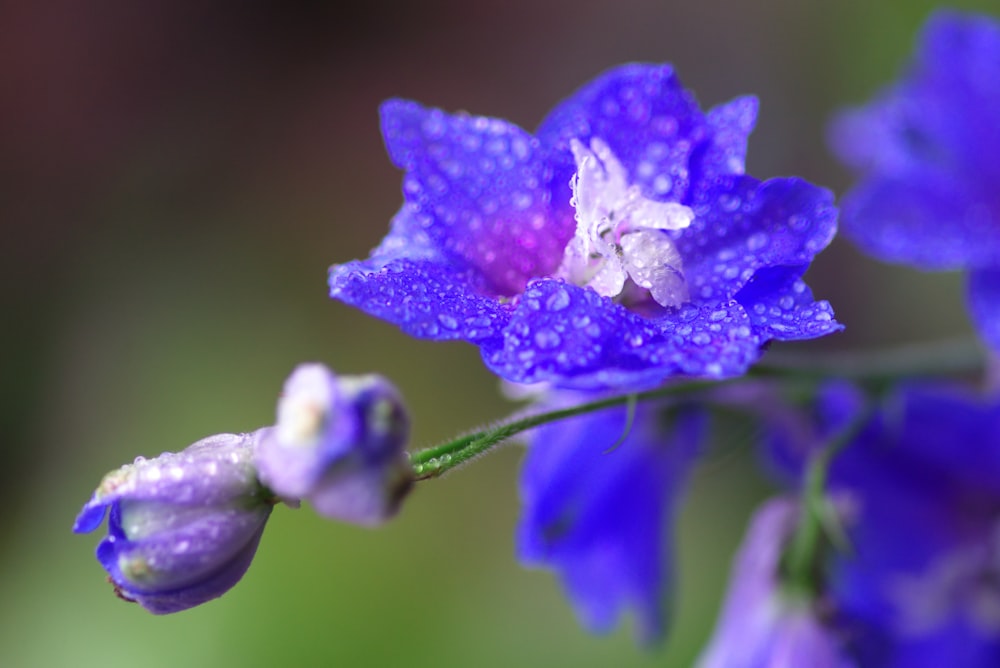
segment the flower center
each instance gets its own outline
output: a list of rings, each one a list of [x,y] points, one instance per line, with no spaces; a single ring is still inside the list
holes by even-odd
[[[645,198],[637,185],[628,185],[626,169],[602,140],[593,138],[589,149],[575,139],[570,141],[577,168],[571,182],[577,227],[574,237],[567,244],[562,262],[554,275],[577,285],[590,287],[603,296],[616,297],[625,289],[627,280],[648,291],[655,301],[664,307],[675,307],[690,299],[681,258],[667,230],[684,229],[691,224],[695,214],[690,208],[675,202],[661,202]]]
[[[328,407],[331,401],[328,389],[324,384],[318,383],[284,395],[279,400],[276,427],[280,441],[287,444],[306,447],[313,445],[321,435],[326,425]]]

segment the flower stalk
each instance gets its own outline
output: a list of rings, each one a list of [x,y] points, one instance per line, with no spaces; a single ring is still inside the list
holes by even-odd
[[[772,362],[757,365],[744,376],[720,381],[696,380],[672,384],[651,390],[615,395],[553,411],[529,414],[517,413],[493,426],[462,435],[434,446],[411,453],[410,460],[417,481],[436,478],[488,452],[505,441],[534,427],[621,405],[672,398],[691,400],[716,389],[764,381],[779,382],[784,390],[798,390],[789,394],[812,396],[818,384],[833,379],[851,380],[878,388],[886,384],[906,378],[961,375],[982,368],[983,356],[982,349],[971,340],[950,340],[931,344],[918,344],[890,352],[883,351],[803,357],[792,355],[775,356]],[[850,427],[819,455],[811,465],[805,491],[807,502],[816,506],[809,516],[818,518],[823,504],[822,495],[827,469],[833,457],[856,432],[870,413],[859,417],[859,423]],[[816,537],[798,539],[814,544]],[[810,526],[810,532],[820,528]]]

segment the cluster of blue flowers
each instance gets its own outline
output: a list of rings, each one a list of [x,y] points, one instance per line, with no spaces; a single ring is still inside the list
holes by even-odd
[[[811,379],[793,402],[783,391],[783,375],[751,375],[771,342],[816,338],[841,330],[828,302],[816,300],[801,276],[838,231],[833,194],[797,178],[756,179],[744,173],[746,146],[758,112],[756,99],[743,96],[704,113],[669,65],[632,64],[609,70],[559,104],[533,134],[501,119],[449,113],[394,99],[380,109],[389,157],[404,171],[403,202],[389,233],[368,259],[332,266],[329,294],[422,338],[472,342],[491,371],[535,398],[530,413],[555,417],[532,422],[520,484],[523,512],[517,535],[520,560],[556,571],[583,624],[596,632],[611,629],[625,610],[634,614],[640,639],[654,641],[664,633],[672,572],[669,536],[690,472],[697,465],[714,407],[737,408],[762,426],[761,458],[787,490],[758,509],[733,565],[730,593],[699,664],[705,668],[784,666],[1000,666],[1000,392],[928,379]],[[307,501],[324,516],[372,527],[392,516],[412,485],[490,436],[479,431],[421,455],[405,453],[408,420],[397,392],[380,377],[340,378],[321,365],[303,365],[287,381],[275,425],[248,434],[211,436],[178,453],[135,462],[108,475],[78,518],[75,531],[93,531],[110,508],[109,532],[96,553],[119,594],[159,614],[181,610],[220,596],[246,572],[274,503]],[[841,202],[845,235],[876,257],[929,270],[966,269],[970,312],[990,356],[1000,353],[1000,46],[1000,23],[983,17],[944,12],[931,17],[904,77],[868,106],[841,114],[831,126],[833,149],[862,176]],[[630,395],[615,408],[601,400]]]

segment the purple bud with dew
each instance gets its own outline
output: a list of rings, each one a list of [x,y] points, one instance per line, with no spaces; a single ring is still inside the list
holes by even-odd
[[[250,565],[273,505],[273,496],[258,481],[251,454],[262,431],[249,434],[221,434],[204,438],[178,453],[166,453],[151,459],[140,458],[106,475],[73,524],[76,533],[86,533],[99,528],[110,508],[108,534],[98,546],[97,555],[117,593],[123,599],[137,602],[155,615],[181,611],[221,596],[238,582]]]

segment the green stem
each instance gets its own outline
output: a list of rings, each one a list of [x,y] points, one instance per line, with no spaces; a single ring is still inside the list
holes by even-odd
[[[416,480],[435,478],[481,455],[509,438],[540,425],[612,407],[646,400],[688,395],[729,383],[738,382],[740,378],[729,381],[693,381],[642,392],[618,395],[576,405],[569,408],[511,418],[497,425],[412,454],[411,460]]]
[[[435,478],[487,452],[507,439],[540,425],[623,404],[633,405],[641,401],[680,396],[719,387],[764,379],[781,381],[786,388],[804,384],[809,394],[817,382],[833,378],[839,378],[867,384],[877,389],[891,381],[906,377],[949,375],[972,372],[983,367],[984,356],[978,345],[968,340],[906,346],[894,350],[847,354],[803,355],[768,353],[765,362],[757,365],[743,377],[720,381],[699,380],[673,384],[653,390],[608,397],[552,412],[513,416],[492,427],[475,431],[438,445],[415,452],[410,456],[416,480]]]
[[[858,434],[875,413],[875,401],[870,400],[867,406],[821,450],[812,457],[808,465],[803,485],[801,514],[784,559],[785,584],[793,594],[800,594],[812,599],[819,593],[819,584],[816,572],[824,542],[824,525],[830,511],[826,488],[830,468],[833,460]]]

